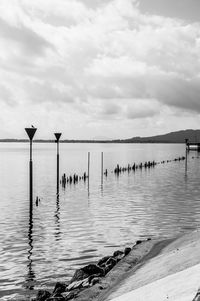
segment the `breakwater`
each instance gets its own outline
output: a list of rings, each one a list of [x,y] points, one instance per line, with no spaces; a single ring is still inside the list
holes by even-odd
[[[99,284],[100,291],[106,288],[105,283],[101,285],[102,281],[114,267],[118,265],[119,262],[123,262],[130,252],[138,248],[138,246],[150,241],[151,241],[151,238],[147,238],[146,240],[137,240],[132,247],[127,247],[123,250],[118,250],[114,252],[111,256],[106,256],[100,259],[96,264],[92,263],[81,268],[75,271],[73,276],[70,281],[66,282],[57,282],[52,292],[45,290],[39,290],[36,297],[31,300],[33,301],[58,301],[79,300],[83,300],[84,297],[81,296],[85,290]],[[131,260],[131,265],[136,265],[138,262],[141,255],[137,254]],[[120,272],[125,272],[126,268],[122,268]],[[86,297],[87,298],[88,291],[87,290]]]

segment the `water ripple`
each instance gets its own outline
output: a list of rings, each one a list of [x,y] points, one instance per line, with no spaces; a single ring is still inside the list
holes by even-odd
[[[134,243],[136,239],[150,237],[170,237],[176,234],[196,229],[200,224],[199,182],[200,170],[199,158],[195,153],[195,158],[189,157],[187,174],[185,174],[185,166],[183,161],[160,165],[150,170],[125,173],[117,177],[111,172],[117,164],[124,165],[143,162],[147,160],[164,160],[184,155],[184,145],[111,145],[63,144],[61,148],[61,172],[68,174],[76,173],[80,174],[87,170],[87,151],[91,151],[91,177],[89,186],[83,183],[60,190],[59,200],[56,196],[56,162],[54,145],[34,144],[34,196],[38,195],[41,199],[39,206],[34,205],[32,219],[29,214],[28,187],[28,145],[16,144],[4,144],[0,149],[1,154],[0,159],[1,168],[0,175],[1,186],[0,215],[1,224],[0,231],[0,297],[2,301],[18,299],[22,296],[30,297],[37,290],[41,288],[51,289],[57,280],[63,281],[69,279],[76,269],[92,262],[96,262],[100,257],[110,254],[118,248],[123,248]],[[104,166],[109,172],[108,177],[104,178],[103,185],[100,181],[100,151],[104,151]]]

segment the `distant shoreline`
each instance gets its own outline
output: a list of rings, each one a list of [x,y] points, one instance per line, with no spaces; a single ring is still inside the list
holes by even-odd
[[[160,135],[156,135],[152,136],[144,137],[137,136],[129,138],[119,139],[121,138],[113,139],[109,139],[106,137],[89,139],[63,139],[59,141],[62,143],[116,143],[121,143],[125,144],[132,143],[154,143],[177,144],[185,144],[186,142],[187,141],[191,143],[198,143],[199,140],[200,142],[200,130],[193,130],[189,129],[187,130],[183,130],[169,133]],[[29,141],[29,139],[21,139],[7,138],[3,138],[5,139],[0,139],[0,142],[20,142],[24,143]],[[34,142],[39,143],[53,143],[56,141],[53,139],[35,139]]]
[[[115,144],[154,144],[185,144],[185,142],[179,142],[181,141],[176,142],[172,141],[150,141],[152,140],[146,141],[136,141],[118,140],[60,140],[60,143],[87,143],[106,144],[110,143]],[[30,141],[27,139],[0,139],[0,143],[27,143]],[[39,140],[35,139],[37,140],[33,140],[33,143],[55,143],[55,140]]]

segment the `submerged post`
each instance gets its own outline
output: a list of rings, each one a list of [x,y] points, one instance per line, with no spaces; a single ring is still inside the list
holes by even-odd
[[[54,134],[56,138],[55,142],[57,143],[57,194],[59,194],[59,142],[61,135],[61,133],[54,133]]]
[[[32,155],[32,141],[35,133],[37,129],[33,127],[31,128],[25,128],[25,130],[29,138],[30,142],[30,153],[29,170],[29,192],[30,208],[30,212],[32,212],[33,196],[33,172]]]

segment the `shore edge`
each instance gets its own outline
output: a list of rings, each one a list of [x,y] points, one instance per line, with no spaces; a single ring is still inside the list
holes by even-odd
[[[174,238],[168,239],[155,239],[142,241],[141,244],[135,245],[132,249],[130,253],[125,257],[97,284],[89,288],[82,291],[77,297],[71,300],[82,301],[104,301],[115,289],[115,288],[131,274],[138,269],[143,265],[149,260],[154,257],[158,255],[161,251],[164,248],[180,236]]]

